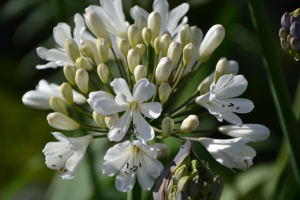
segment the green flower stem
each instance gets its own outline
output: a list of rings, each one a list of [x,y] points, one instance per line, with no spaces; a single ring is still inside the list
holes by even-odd
[[[78,87],[77,85],[71,85],[73,88],[74,89],[78,92],[82,94],[85,98],[89,98],[90,97],[86,94],[82,92],[81,91]]]
[[[122,78],[124,78],[123,73],[120,66],[117,58],[115,52],[113,48],[111,48],[111,50],[114,56],[115,61],[117,64],[118,69]]]
[[[264,62],[267,72],[268,79],[270,86],[273,98],[279,117],[283,133],[289,148],[291,161],[295,177],[300,186],[300,177],[299,173],[300,167],[300,162],[299,145],[300,137],[298,124],[294,114],[292,110],[291,101],[289,97],[287,85],[283,74],[281,66],[280,61],[277,54],[275,50],[276,49],[273,40],[273,36],[264,6],[263,1],[259,0],[249,0],[249,7],[253,20],[256,29],[259,37],[264,58]]]
[[[159,86],[157,85],[156,84],[156,89],[152,99],[152,102],[154,102],[157,96],[158,92],[158,90]]]
[[[172,88],[171,93],[172,95],[172,93],[177,86],[181,79],[183,75],[186,68],[186,64],[184,67],[183,65],[183,68],[180,74],[180,75],[176,81]]]
[[[107,137],[106,133],[105,135],[95,135],[94,134],[93,139],[103,138],[106,138]]]
[[[156,68],[158,64],[159,53],[158,55],[157,53],[155,56],[155,61],[154,65],[153,70],[151,81],[153,83],[154,83],[155,75]]]
[[[114,95],[114,94],[111,89],[107,83],[104,84],[104,85],[107,91],[108,92]]]
[[[131,77],[131,71],[130,71],[127,59],[126,57],[126,63],[127,67],[128,77],[129,86],[132,92],[133,87]]]
[[[171,75],[168,80],[168,84],[172,84],[171,83],[176,73],[176,71],[179,67],[180,63],[181,64],[183,54],[182,52],[178,63],[175,67]]]
[[[148,46],[147,47],[147,62],[146,67],[147,71],[146,78],[148,78],[149,76],[149,79],[148,79],[150,82],[149,69],[150,71],[150,61],[151,57],[150,53],[151,53],[150,45]]]
[[[92,119],[94,118],[90,115],[90,114],[85,111],[81,109],[82,108],[77,105],[78,104],[73,103],[72,105],[77,111],[86,116]]]
[[[80,109],[90,114],[91,114],[94,112],[92,111],[87,108],[86,108],[83,106],[74,102],[73,104],[76,104],[74,105],[80,108]]]
[[[90,76],[89,80],[96,89],[98,92],[99,90],[99,88],[98,87],[92,79]]]
[[[107,62],[103,63],[106,65],[109,71],[109,76],[112,82],[114,79],[114,78],[112,74],[109,66]]]

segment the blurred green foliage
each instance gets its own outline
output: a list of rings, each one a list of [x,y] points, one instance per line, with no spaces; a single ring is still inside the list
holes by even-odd
[[[47,142],[55,140],[50,132],[55,130],[48,125],[46,118],[49,111],[33,110],[23,105],[21,99],[23,94],[29,90],[33,89],[40,79],[46,79],[50,82],[60,83],[65,82],[61,68],[37,71],[34,66],[45,62],[38,57],[35,50],[38,46],[53,47],[55,43],[52,36],[53,27],[60,21],[64,21],[74,27],[73,17],[76,12],[83,14],[86,7],[93,4],[99,5],[98,0],[84,0],[80,1],[64,0],[9,0],[1,2],[0,15],[0,31],[1,35],[0,60],[1,69],[0,78],[0,144],[2,152],[0,170],[0,199],[67,199],[77,200],[93,198],[93,188],[89,171],[90,167],[86,156],[80,165],[75,179],[63,181],[59,176],[59,172],[48,169],[44,163],[44,156],[41,151]],[[263,66],[261,53],[246,1],[234,0],[188,0],[191,6],[187,15],[191,26],[196,24],[205,33],[214,24],[222,24],[226,30],[226,35],[223,42],[213,55],[207,64],[203,67],[173,105],[179,105],[186,100],[185,96],[190,95],[204,78],[211,73],[220,57],[226,57],[240,63],[240,73],[245,76],[249,83],[247,91],[241,96],[252,100],[256,107],[252,112],[242,116],[243,123],[256,123],[266,125],[271,131],[271,136],[265,142],[249,144],[257,151],[253,166],[245,172],[234,173],[216,162],[203,147],[193,141],[194,149],[200,158],[208,161],[210,166],[216,174],[220,174],[226,184],[221,200],[286,199],[300,199],[299,188],[294,180],[288,157],[288,153],[284,145],[281,131]],[[278,34],[281,16],[285,12],[290,12],[299,6],[295,0],[279,1],[266,0],[265,3],[270,21],[278,55],[281,61],[291,97],[294,98],[300,72],[299,62],[295,61],[281,50]],[[109,147],[114,144],[105,139],[99,139],[92,142],[90,146],[94,157],[97,177],[100,186],[101,199],[126,199],[126,194],[117,191],[114,185],[114,179],[102,174],[101,166],[104,161],[103,157]],[[168,145],[168,153],[165,159],[160,160],[166,166],[173,158],[182,140],[174,138],[169,138],[163,141]],[[130,1],[124,0],[123,5],[126,17],[129,22],[133,22],[129,14],[129,9],[136,4],[151,12],[152,1],[136,0]],[[213,116],[208,115],[200,119],[200,129],[211,128],[217,126],[218,122]],[[204,135],[216,138],[227,138],[219,133],[212,133]],[[171,9],[183,2],[178,0],[169,1]],[[143,192],[144,199],[149,199],[151,192]],[[79,134],[79,132],[62,132],[68,136]],[[300,101],[296,101],[295,107],[299,113]]]

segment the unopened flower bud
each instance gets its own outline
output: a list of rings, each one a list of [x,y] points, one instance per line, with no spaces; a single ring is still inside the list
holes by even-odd
[[[85,59],[86,67],[87,72],[88,71],[92,71],[93,70],[93,66],[92,63],[93,63],[92,59],[91,59],[87,57],[83,57],[84,61]]]
[[[182,27],[180,31],[180,41],[182,46],[184,47],[190,42],[192,33],[190,26],[187,24],[186,24],[183,26]]]
[[[131,25],[128,29],[128,36],[129,42],[132,48],[135,48],[136,46],[139,42],[140,32],[138,27],[135,24]]]
[[[164,138],[168,138],[173,132],[174,126],[174,122],[171,118],[167,117],[166,116],[162,122],[162,128],[163,136]]]
[[[200,177],[198,175],[194,177],[191,181],[189,187],[189,196],[195,199],[200,195],[200,189],[202,185],[202,181]]]
[[[82,69],[86,70],[86,62],[83,57],[79,57],[76,59],[76,63],[75,64],[77,69]]]
[[[290,24],[293,24],[294,22],[298,22],[299,24],[300,20],[295,16],[291,16],[290,20]]]
[[[199,62],[199,61],[206,62],[210,57],[213,52],[220,44],[223,40],[225,35],[225,30],[223,26],[221,25],[214,25],[214,26],[210,28],[210,29],[205,36],[200,46],[199,50],[197,54],[196,61]]]
[[[216,66],[215,74],[214,78],[214,82],[217,83],[217,82],[221,76],[225,75],[228,71],[229,67],[229,63],[227,59],[224,57],[222,58],[220,58]]]
[[[74,86],[76,84],[75,79],[76,70],[75,67],[74,67],[70,65],[65,65],[63,69],[64,74],[66,78],[69,82],[70,84]]]
[[[203,34],[201,30],[201,28],[200,30],[197,26],[193,26],[192,28],[191,26],[191,38],[190,43],[192,43],[195,47],[195,49],[198,45],[200,41],[201,42],[203,38]]]
[[[188,168],[184,165],[176,169],[176,171],[174,173],[174,183],[177,184],[178,184],[179,181],[182,177],[187,176],[188,172]]]
[[[93,56],[92,57],[86,56],[94,60],[96,65],[98,65],[103,62],[100,57],[96,46],[95,42],[94,42],[90,40],[85,40],[83,43],[83,45],[87,46],[90,50]]]
[[[148,26],[152,31],[152,37],[151,42],[153,46],[153,43],[156,37],[159,36],[161,25],[161,17],[159,13],[155,11],[153,11],[153,12],[149,14],[148,19]]]
[[[189,200],[188,195],[185,191],[180,191],[178,190],[176,194],[177,198],[177,200]]]
[[[293,37],[292,35],[288,35],[287,37],[287,41],[290,45],[290,42]]]
[[[101,80],[104,84],[107,83],[108,76],[109,74],[109,70],[107,66],[105,64],[101,63],[102,64],[98,65],[97,71],[99,76]]]
[[[140,55],[140,62],[142,59],[146,49],[144,44],[139,44],[137,45],[136,45],[135,49],[139,51]]]
[[[134,49],[130,49],[128,52],[127,59],[129,68],[132,74],[134,73],[134,71],[135,67],[139,64],[140,60],[140,54],[138,50]]]
[[[159,36],[157,37],[156,37],[154,41],[154,46],[153,44],[155,52],[157,55],[160,53],[160,52],[162,48],[162,44]]]
[[[223,189],[223,182],[220,176],[219,175],[215,175],[217,176],[214,178],[213,186],[212,184],[212,189],[208,197],[208,199],[215,200],[219,200],[221,196]]]
[[[147,47],[151,44],[152,34],[152,30],[149,28],[145,27],[144,29],[143,27],[142,33],[142,37],[144,42]]]
[[[188,192],[189,188],[190,182],[189,176],[185,176],[181,178],[178,183],[178,191],[183,191]]]
[[[168,49],[172,41],[172,39],[170,35],[166,34],[164,34],[161,38],[161,45],[162,43],[161,49],[162,57],[166,57],[167,55]]]
[[[72,119],[67,116],[63,114],[58,112],[53,112],[55,113],[51,113],[47,116],[47,120],[50,126],[52,126],[54,128],[62,130],[75,130],[79,128],[80,126],[79,124]]]
[[[71,105],[73,104],[73,93],[71,85],[68,83],[63,83],[61,86],[61,93],[65,100]]]
[[[128,52],[130,49],[130,45],[128,41],[129,40],[123,39],[121,39],[119,45],[119,47],[121,51],[125,58],[127,57],[128,53]]]
[[[180,43],[176,42],[172,42],[169,47],[167,54],[167,58],[168,56],[173,62],[175,67],[176,67],[181,57],[182,49],[182,45]]]
[[[298,22],[294,22],[290,27],[290,31],[293,36],[294,38],[295,36],[295,38],[300,40],[300,23]]]
[[[199,121],[197,116],[195,115],[189,115],[183,122],[181,125],[180,130],[179,132],[183,134],[186,134],[191,132],[197,128],[199,124]]]
[[[56,112],[62,113],[63,114],[67,116],[69,115],[64,102],[62,99],[54,96],[52,96],[49,102],[51,108]]]
[[[185,165],[188,169],[189,168],[191,163],[191,156],[189,156],[191,155],[187,156],[181,164],[181,166]]]
[[[159,143],[154,143],[152,146],[153,148],[157,150],[157,154],[156,157],[157,159],[161,159],[164,158],[167,152],[167,146],[165,144]]]
[[[201,187],[200,191],[203,196],[207,196],[211,190],[211,185],[209,183],[205,182],[203,182]]]
[[[281,38],[280,41],[281,41],[281,45],[282,49],[286,52],[289,50],[290,46],[288,41],[284,39]]]
[[[207,167],[205,175],[205,177],[204,181],[210,184],[211,186],[213,184],[214,180],[214,174],[210,168],[208,167]]]
[[[138,65],[134,70],[134,75],[136,83],[137,82],[142,79],[145,78],[146,78],[147,71],[146,67],[142,65]]]
[[[143,43],[142,32],[142,31],[146,26],[147,28],[147,20],[144,16],[140,15],[135,21],[135,24],[138,28],[140,33],[138,34],[140,34],[139,38],[139,42],[137,43]]]
[[[76,42],[72,39],[66,39],[65,44],[64,42],[64,47],[65,51],[68,56],[72,61],[74,63],[76,63],[76,59],[81,56],[80,55],[79,48]]]
[[[103,115],[101,115],[97,113],[94,111],[93,114],[93,118],[99,127],[103,128],[104,130],[106,126],[105,120],[105,116]]]
[[[292,46],[293,50],[298,51],[300,50],[300,40],[293,38],[290,40],[291,48]]]
[[[230,60],[229,62],[229,66],[228,70],[226,74],[232,74],[236,76],[237,75],[239,70],[239,66],[238,62],[234,61],[235,60]]]
[[[197,88],[197,89],[200,93],[201,95],[205,94],[210,91],[210,86],[213,82],[215,74],[215,71],[213,72],[202,81]]]
[[[279,32],[279,37],[283,39],[286,39],[287,37],[287,33],[284,28],[281,28]]]
[[[289,31],[290,27],[290,14],[286,12],[286,14],[285,12],[281,19],[281,23],[282,27],[283,28],[287,31]]]
[[[85,20],[88,27],[94,35],[98,38],[104,38],[108,42],[110,47],[112,46],[112,42],[106,27],[99,15],[93,11],[88,11],[85,15]]]
[[[200,160],[199,162],[199,166],[198,171],[200,175],[200,178],[203,180],[205,180],[206,171],[208,167],[206,162],[204,160]]]
[[[155,73],[156,83],[159,85],[165,81],[167,80],[171,73],[174,68],[174,64],[170,58],[169,57],[165,57],[161,59],[156,69]]]
[[[193,57],[195,52],[195,48],[193,44],[191,43],[190,43],[186,45],[183,50],[183,60],[184,66],[187,66],[190,62]]]
[[[97,49],[101,59],[104,63],[106,63],[108,59],[109,52],[110,46],[108,42],[103,38],[98,38],[96,42]]]
[[[76,72],[75,80],[77,85],[81,92],[86,93],[84,94],[88,93],[88,89],[89,77],[88,72],[87,74],[86,70],[80,69],[79,68]]]
[[[195,159],[191,161],[191,165],[192,171],[193,171],[197,170],[196,171],[199,169],[200,165],[198,160]]]
[[[79,49],[80,49],[81,54],[85,57],[89,57],[89,58],[93,59],[93,54],[90,48],[86,45],[81,45]]]
[[[118,114],[113,114],[105,117],[105,123],[108,128],[111,128],[119,119],[119,118]]]
[[[168,83],[164,82],[159,86],[158,94],[159,92],[159,97],[162,103],[165,103],[168,99],[170,95],[171,91],[171,87]]]

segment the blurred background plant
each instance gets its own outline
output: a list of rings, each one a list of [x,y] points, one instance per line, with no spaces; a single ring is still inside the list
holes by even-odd
[[[0,199],[89,199],[94,199],[94,191],[91,182],[92,178],[88,172],[90,166],[86,163],[88,156],[84,159],[78,170],[76,178],[72,180],[62,181],[57,172],[48,169],[44,163],[44,157],[41,151],[47,142],[54,140],[50,132],[56,131],[48,125],[46,118],[48,111],[35,110],[24,106],[21,100],[23,94],[29,90],[34,89],[40,79],[46,79],[50,82],[61,84],[65,79],[61,72],[62,68],[42,70],[36,70],[35,66],[44,62],[37,55],[35,49],[39,46],[50,48],[55,44],[52,35],[53,28],[60,22],[65,22],[74,27],[73,17],[75,13],[83,14],[85,8],[91,5],[99,5],[99,0],[84,0],[80,1],[62,0],[10,0],[1,2],[0,15],[0,64],[2,70],[0,74],[0,103],[1,107],[0,118],[0,145],[2,150],[0,170]],[[221,200],[274,199],[300,199],[300,190],[295,180],[283,139],[283,135],[272,98],[262,58],[262,54],[259,41],[252,22],[247,1],[231,0],[187,0],[191,7],[187,14],[190,26],[197,25],[205,33],[213,24],[222,24],[226,31],[225,39],[204,68],[197,73],[198,78],[193,80],[181,95],[190,95],[204,78],[212,72],[219,58],[223,57],[238,61],[240,68],[240,74],[244,75],[250,84],[242,97],[250,97],[255,105],[255,109],[243,117],[244,123],[256,123],[266,125],[271,131],[271,135],[265,142],[249,144],[258,152],[254,160],[254,165],[246,171],[235,174],[230,170],[217,163],[204,148],[196,142],[192,142],[195,151],[201,159],[208,161],[211,169],[222,177],[224,184],[224,190]],[[285,12],[291,12],[300,6],[293,0],[280,1],[264,0],[265,5],[274,39],[277,53],[283,67],[289,90],[290,98],[294,99],[294,109],[299,122],[300,106],[300,91],[296,91],[300,72],[299,62],[297,62],[282,51],[278,37],[278,31],[281,26],[280,19]],[[105,140],[96,140],[90,146],[93,153],[98,182],[101,187],[98,192],[102,194],[102,199],[126,199],[126,194],[117,191],[114,185],[114,180],[102,174],[101,166],[104,161],[103,157],[110,144]],[[129,14],[129,9],[137,4],[150,11],[153,1],[135,0],[125,0],[123,4],[126,20],[133,22]],[[176,156],[177,149],[183,141],[175,138],[170,138],[167,142],[169,156],[161,160],[165,167]],[[200,122],[199,128],[204,129],[216,126],[218,122],[211,115]],[[178,0],[169,1],[171,9],[183,2]],[[150,199],[151,192],[143,192],[143,199]],[[185,99],[180,98],[176,104],[180,105]],[[227,138],[215,131],[218,138]]]

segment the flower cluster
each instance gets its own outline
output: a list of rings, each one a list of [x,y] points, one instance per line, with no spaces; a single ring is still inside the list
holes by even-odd
[[[75,26],[72,37],[70,25],[61,22],[54,28],[53,35],[57,45],[55,49],[37,48],[38,55],[49,63],[42,65],[38,65],[37,69],[55,68],[62,66],[67,81],[60,86],[41,80],[36,90],[27,92],[22,99],[25,105],[38,109],[51,109],[55,111],[47,116],[49,125],[59,130],[75,130],[81,128],[95,133],[77,138],[70,138],[58,132],[52,133],[60,142],[49,142],[43,151],[46,157],[46,163],[49,168],[61,171],[63,180],[75,178],[76,170],[85,153],[86,149],[92,140],[98,138],[107,138],[111,141],[120,142],[107,150],[102,168],[104,174],[108,176],[116,175],[115,184],[119,191],[126,192],[132,189],[137,179],[143,190],[150,190],[154,183],[153,179],[160,176],[164,168],[158,160],[166,156],[167,146],[161,143],[156,143],[151,147],[148,142],[155,138],[164,139],[171,137],[182,139],[187,137],[182,135],[194,132],[211,132],[211,130],[198,130],[199,118],[208,112],[216,117],[220,122],[224,120],[234,125],[222,126],[215,129],[235,139],[221,140],[206,138],[191,138],[199,141],[218,162],[227,167],[245,170],[253,164],[252,160],[257,152],[245,143],[262,141],[270,135],[267,127],[255,124],[243,124],[242,120],[234,113],[248,113],[255,107],[249,99],[236,98],[246,90],[248,83],[244,76],[238,74],[239,67],[237,62],[222,58],[218,61],[215,71],[200,83],[194,94],[188,97],[187,102],[174,109],[172,102],[190,82],[211,56],[226,35],[223,25],[213,25],[204,37],[202,32],[197,26],[189,27],[186,15],[189,8],[188,4],[184,3],[169,12],[169,3],[165,0],[155,0],[153,4],[153,12],[149,13],[137,6],[131,8],[130,13],[135,22],[131,25],[126,21],[121,0],[100,0],[101,6],[90,6],[85,9],[84,17],[77,13],[74,18]],[[83,115],[93,120],[94,126],[68,114],[68,110],[73,108]],[[200,112],[203,107],[209,111]],[[211,185],[215,181],[210,179]],[[177,127],[178,120],[181,125]],[[194,192],[190,190],[191,197]],[[109,61],[114,60],[115,64]]]

